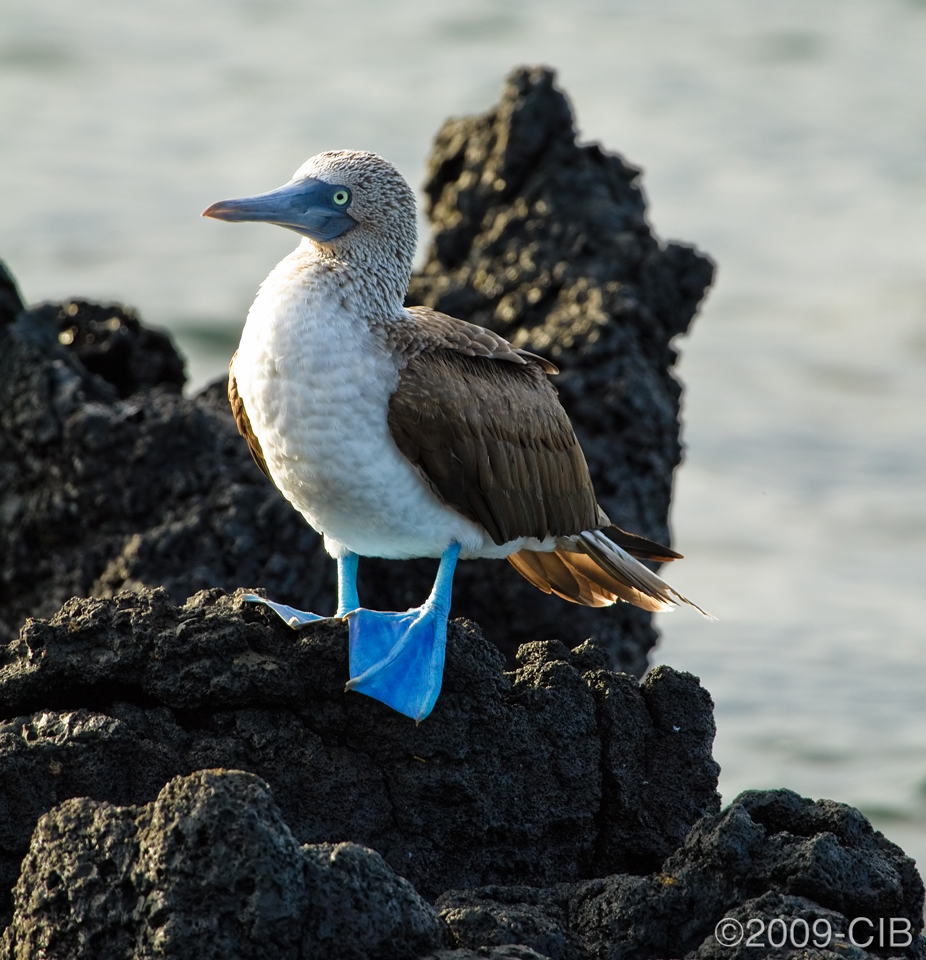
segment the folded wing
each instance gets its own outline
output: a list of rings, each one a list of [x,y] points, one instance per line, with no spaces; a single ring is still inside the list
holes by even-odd
[[[599,512],[583,452],[540,362],[512,348],[499,337],[497,347],[466,336],[469,330],[490,333],[467,324],[455,341],[442,330],[429,329],[410,352],[389,405],[388,424],[399,450],[420,470],[446,504],[483,525],[496,544],[503,544],[522,537],[565,536],[601,526]],[[443,327],[451,319],[438,314]]]

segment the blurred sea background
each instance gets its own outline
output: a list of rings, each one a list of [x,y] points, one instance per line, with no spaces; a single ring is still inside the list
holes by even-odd
[[[671,582],[720,618],[710,624],[683,610],[659,619],[663,637],[655,659],[697,674],[716,700],[721,789],[727,803],[745,787],[782,787],[859,806],[891,838],[926,865],[926,0],[468,0],[462,3],[415,0],[156,0],[142,5],[105,0],[4,0],[0,12],[0,250],[29,302],[78,295],[134,304],[147,322],[171,329],[188,358],[193,390],[224,373],[256,286],[297,239],[274,226],[237,227],[198,218],[209,202],[278,187],[310,154],[343,146],[380,152],[420,186],[431,141],[445,117],[486,110],[495,102],[503,77],[514,64],[550,64],[573,102],[581,134],[643,167],[651,221],[662,237],[693,242],[717,259],[718,279],[688,337],[679,340],[686,459],[676,476],[673,543],[690,558],[671,569]]]

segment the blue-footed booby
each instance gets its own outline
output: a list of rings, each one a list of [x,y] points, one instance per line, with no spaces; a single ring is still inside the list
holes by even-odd
[[[415,195],[399,172],[383,158],[366,151],[335,151],[314,156],[282,187],[257,196],[215,202],[202,215],[228,221],[263,221],[286,227],[303,237],[295,251],[279,263],[260,286],[230,366],[229,397],[236,421],[259,467],[310,524],[323,535],[327,552],[338,561],[338,617],[349,618],[349,689],[367,694],[419,722],[431,712],[441,687],[453,573],[458,559],[505,558],[538,589],[593,608],[624,601],[654,612],[690,602],[639,561],[679,559],[671,549],[614,527],[596,501],[584,455],[548,376],[558,372],[552,364],[484,328],[424,307],[404,307],[417,242]],[[423,606],[400,613],[362,609],[355,584],[359,556],[399,559],[422,557],[441,558],[433,591]],[[250,600],[266,603],[294,628],[321,617],[251,595]]]

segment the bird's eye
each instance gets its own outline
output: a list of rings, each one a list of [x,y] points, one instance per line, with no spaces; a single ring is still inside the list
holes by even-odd
[[[343,207],[349,203],[350,199],[350,192],[344,188],[338,188],[332,195],[332,200],[335,205]]]

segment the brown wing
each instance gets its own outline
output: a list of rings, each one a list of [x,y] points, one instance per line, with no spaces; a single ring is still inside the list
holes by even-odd
[[[407,359],[434,348],[445,348],[467,356],[492,358],[522,365],[532,361],[540,365],[545,373],[553,375],[559,373],[558,368],[546,359],[512,345],[500,335],[490,330],[423,306],[413,306],[406,311],[413,318],[412,322],[394,322],[390,324],[390,345]]]
[[[229,364],[228,396],[231,407],[239,432],[245,439],[251,454],[258,467],[265,476],[273,482],[266,464],[259,441],[252,431],[250,423],[243,401],[238,392],[234,371],[234,363],[237,355],[237,351]]]
[[[400,451],[422,471],[442,500],[464,515],[481,523],[498,545],[520,537],[568,536],[600,526],[599,512],[584,456],[566,415],[539,363],[530,360],[468,355],[452,348],[434,348],[429,345],[409,358],[389,403],[388,424]],[[499,338],[509,353],[515,349]]]

